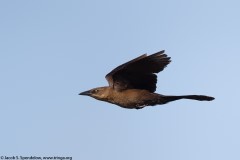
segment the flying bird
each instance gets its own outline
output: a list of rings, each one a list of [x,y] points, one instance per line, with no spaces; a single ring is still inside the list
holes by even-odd
[[[164,50],[156,53],[148,56],[144,54],[136,58],[117,67],[105,76],[109,84],[109,86],[95,88],[78,94],[83,95],[89,96],[96,99],[118,105],[118,106],[129,109],[139,109],[143,108],[147,106],[152,106],[165,104],[172,101],[183,99],[188,99],[202,101],[210,101],[214,100],[214,97],[207,96],[203,95],[185,95],[179,96],[165,95],[154,93],[156,90],[157,78],[156,74],[164,70],[165,67],[171,62],[170,57],[164,54]]]

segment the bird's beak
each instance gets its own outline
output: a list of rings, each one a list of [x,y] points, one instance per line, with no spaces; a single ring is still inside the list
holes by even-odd
[[[80,93],[79,94],[79,95],[83,95],[90,96],[91,95],[91,91],[85,91]]]

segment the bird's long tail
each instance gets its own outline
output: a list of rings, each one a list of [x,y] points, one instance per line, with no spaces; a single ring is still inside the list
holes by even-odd
[[[184,95],[182,96],[165,96],[161,97],[160,101],[165,104],[166,103],[177,100],[182,99],[188,99],[202,101],[211,101],[215,99],[216,98],[208,96],[202,95]]]

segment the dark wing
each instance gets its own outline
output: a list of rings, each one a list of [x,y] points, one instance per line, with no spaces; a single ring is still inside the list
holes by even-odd
[[[148,56],[145,54],[119,66],[106,75],[106,78],[110,86],[119,91],[127,89],[145,89],[151,91],[149,92],[154,92],[156,89],[157,77],[155,73],[159,73],[161,71],[171,62],[169,56],[168,58],[166,54],[164,54],[164,50]]]

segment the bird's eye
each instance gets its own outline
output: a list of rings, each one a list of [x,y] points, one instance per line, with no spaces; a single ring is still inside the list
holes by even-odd
[[[96,89],[92,91],[94,92],[92,93],[96,93],[100,90]]]

